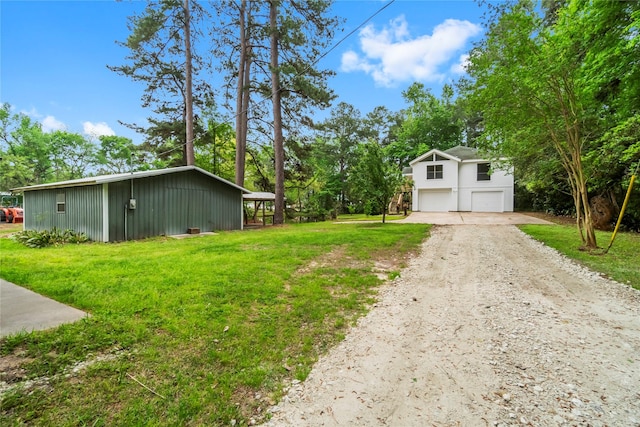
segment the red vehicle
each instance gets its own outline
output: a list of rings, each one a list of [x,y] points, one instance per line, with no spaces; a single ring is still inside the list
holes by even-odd
[[[23,223],[24,219],[23,215],[24,213],[23,208],[19,207],[11,207],[7,208],[7,212],[8,210],[6,221],[9,223]]]
[[[0,206],[0,222],[15,223],[22,223],[24,220],[24,213],[23,208],[17,205],[17,198],[13,197],[12,196],[10,206]],[[2,199],[3,205],[6,203],[7,197],[3,195]]]

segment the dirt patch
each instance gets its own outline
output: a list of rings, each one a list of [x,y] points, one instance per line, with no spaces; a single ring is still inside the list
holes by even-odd
[[[423,244],[422,252],[414,257],[398,278],[381,289],[378,302],[337,347],[319,360],[305,382],[292,384],[283,401],[269,410],[273,417],[268,426],[426,426],[483,425],[496,426],[527,425],[639,426],[640,419],[640,292],[611,281],[572,263],[554,251],[531,239],[512,226],[445,226],[432,228],[432,237]]]
[[[23,367],[34,360],[31,358],[25,357],[19,353],[14,354],[10,354],[0,357],[0,382],[7,384],[13,384],[22,381],[26,379],[26,369]]]
[[[570,216],[564,216],[554,215],[542,212],[521,212],[522,214],[534,217],[548,221],[556,224],[563,225],[576,225],[576,219]]]
[[[335,248],[330,252],[323,255],[313,260],[296,271],[296,275],[303,275],[317,269],[330,267],[335,268],[363,268],[369,265],[371,261],[366,261],[358,260],[346,254],[345,247],[340,246]],[[382,280],[386,280],[391,272],[396,271],[404,266],[409,255],[403,258],[390,251],[384,251],[378,253],[376,257],[373,261],[372,271]]]
[[[50,388],[50,383],[55,379],[63,376],[70,379],[70,381],[74,381],[74,377],[87,368],[95,363],[114,360],[128,353],[117,347],[114,348],[105,353],[95,355],[84,361],[80,361],[67,367],[61,374],[57,374],[50,377],[45,376],[28,379],[25,372],[24,366],[34,360],[23,355],[23,351],[19,350],[15,351],[11,354],[0,357],[0,401],[5,394],[17,388],[29,390],[35,388],[40,388],[45,389]]]

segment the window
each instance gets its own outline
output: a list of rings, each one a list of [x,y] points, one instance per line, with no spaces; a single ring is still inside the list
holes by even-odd
[[[489,175],[490,167],[490,163],[478,163],[477,166],[477,180],[480,181],[486,181],[490,180],[490,173]]]
[[[443,177],[443,166],[441,165],[427,165],[427,178],[428,180],[433,179],[442,179]]]
[[[56,212],[59,213],[65,213],[66,205],[66,200],[65,193],[57,193],[56,200]]]

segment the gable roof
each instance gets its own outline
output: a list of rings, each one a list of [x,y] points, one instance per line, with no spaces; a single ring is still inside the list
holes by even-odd
[[[453,156],[461,160],[465,160],[482,159],[478,155],[478,150],[473,148],[460,145],[453,147],[446,150],[444,152]]]
[[[44,184],[15,188],[10,191],[15,192],[20,192],[47,189],[53,189],[93,185],[116,182],[124,181],[132,179],[137,179],[187,171],[195,171],[240,190],[244,193],[250,193],[250,191],[220,177],[195,166],[183,166],[178,167],[118,174],[104,175]]]
[[[432,149],[413,160],[408,163],[413,166],[415,164],[422,161],[431,155],[436,154],[447,159],[459,162],[469,160],[479,160],[482,158],[478,156],[478,151],[473,148],[459,145],[443,151],[436,149]]]

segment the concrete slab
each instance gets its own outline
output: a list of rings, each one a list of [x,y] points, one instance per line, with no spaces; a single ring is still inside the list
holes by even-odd
[[[412,212],[407,218],[396,222],[413,223],[424,223],[442,225],[507,225],[530,224],[552,224],[551,222],[535,217],[521,213],[511,212],[498,213],[470,212]]]
[[[89,315],[82,311],[58,302],[4,280],[0,278],[0,338],[20,332],[30,332],[36,330],[43,330],[55,327],[61,324],[74,322]]]

